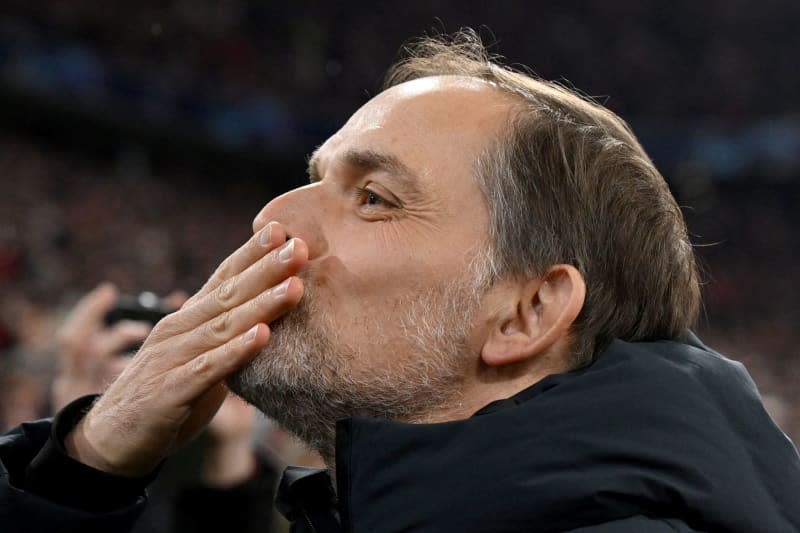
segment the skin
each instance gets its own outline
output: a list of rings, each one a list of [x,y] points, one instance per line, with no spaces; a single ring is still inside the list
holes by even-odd
[[[312,183],[275,198],[254,218],[254,237],[221,265],[209,282],[178,311],[157,325],[132,363],[67,438],[68,451],[78,459],[103,470],[127,476],[143,476],[208,422],[225,397],[224,378],[251,360],[269,341],[269,323],[290,310],[302,297],[304,279],[314,279],[319,309],[333,320],[340,336],[369,356],[366,360],[350,362],[354,371],[366,377],[375,369],[403,365],[409,343],[397,321],[399,303],[410,294],[421,294],[460,276],[488,240],[488,210],[472,171],[475,158],[507,125],[512,102],[503,92],[481,81],[462,77],[435,77],[407,82],[381,93],[356,112],[342,129],[321,146],[312,158]],[[555,264],[540,278],[500,280],[487,291],[473,320],[464,361],[466,375],[458,403],[438,407],[425,418],[430,422],[466,418],[488,403],[512,395],[551,373],[564,370],[570,326],[582,307],[586,285],[573,266]],[[384,165],[363,154],[381,154]],[[403,166],[384,164],[388,155]],[[284,293],[275,289],[282,282],[287,282]],[[287,260],[277,259],[281,249]],[[381,335],[374,333],[377,320]]]
[[[271,220],[286,224],[291,234],[301,237],[309,246],[309,274],[318,284],[317,296],[320,313],[333,318],[345,339],[360,347],[370,360],[354,367],[368,373],[379,358],[382,365],[403,365],[409,346],[398,325],[402,302],[410,294],[416,294],[447,283],[465,271],[478,250],[486,245],[488,213],[478,186],[472,176],[472,159],[485,145],[486,139],[504,125],[508,103],[483,83],[461,78],[419,80],[382,93],[352,116],[342,129],[317,150],[311,159],[310,172],[313,183],[287,193],[271,201],[254,219],[254,232]],[[413,177],[404,179],[392,171],[363,169],[349,161],[351,153],[368,151],[394,156],[402,162]],[[381,310],[380,334],[376,333],[375,318],[377,309]],[[479,352],[478,342],[471,342],[471,352]],[[358,198],[359,187],[370,192]],[[414,188],[405,184],[409,179],[415,182]]]
[[[113,307],[119,295],[118,290],[111,283],[103,283],[82,297],[68,315],[56,336],[56,351],[59,362],[59,370],[53,382],[51,402],[55,410],[60,410],[70,402],[84,395],[100,393],[133,359],[125,352],[131,345],[143,341],[151,331],[150,323],[122,321],[110,326],[105,325],[104,317]],[[256,460],[251,442],[251,435],[255,420],[255,408],[230,394],[207,427],[208,444],[205,450],[202,475],[207,486],[226,487],[246,480],[256,469]],[[179,308],[188,298],[182,292],[175,292],[166,297],[167,304],[174,309]]]
[[[111,310],[118,296],[117,288],[108,283],[103,283],[85,295],[69,313],[56,335],[56,352],[58,357],[59,367],[53,383],[51,401],[54,410],[60,410],[73,400],[84,395],[98,393],[121,372],[130,360],[124,353],[127,348],[145,339],[152,329],[149,324],[141,322],[121,321],[108,328],[104,322],[105,314]]]

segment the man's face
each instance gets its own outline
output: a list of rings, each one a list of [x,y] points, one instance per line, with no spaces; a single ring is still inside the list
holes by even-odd
[[[306,288],[301,306],[273,325],[269,346],[245,369],[230,380],[233,389],[329,456],[334,419],[355,414],[412,421],[435,419],[435,412],[456,401],[479,358],[481,340],[474,330],[473,312],[479,304],[482,285],[473,265],[487,250],[488,212],[472,168],[477,155],[500,130],[508,114],[508,103],[494,88],[482,82],[458,77],[437,77],[404,83],[378,95],[355,113],[342,129],[319,148],[310,162],[312,183],[274,199],[257,215],[253,228],[257,230],[273,219],[285,225],[290,236],[305,239],[309,249],[309,266],[302,274]]]

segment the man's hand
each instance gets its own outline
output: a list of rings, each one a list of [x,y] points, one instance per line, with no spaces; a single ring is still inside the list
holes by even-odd
[[[308,261],[307,245],[297,238],[286,242],[286,230],[278,223],[271,223],[224,261],[202,289],[187,301],[180,310],[162,319],[155,327],[133,360],[65,440],[68,452],[81,462],[116,475],[139,477],[147,475],[167,456],[196,435],[211,419],[227,395],[223,380],[253,358],[267,344],[269,333],[268,324],[288,311],[300,301],[303,291],[302,281],[294,276]]]

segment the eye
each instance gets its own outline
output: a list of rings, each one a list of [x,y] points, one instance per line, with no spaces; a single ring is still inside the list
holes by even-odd
[[[366,188],[358,187],[356,190],[356,195],[359,205],[371,207],[392,206],[393,204],[372,190]]]

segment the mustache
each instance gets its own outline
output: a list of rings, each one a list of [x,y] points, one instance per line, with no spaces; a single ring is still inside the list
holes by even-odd
[[[317,307],[317,293],[316,284],[308,278],[300,277],[303,281],[304,292],[298,304],[268,324],[272,331],[281,330],[291,326],[304,326],[308,324]]]

